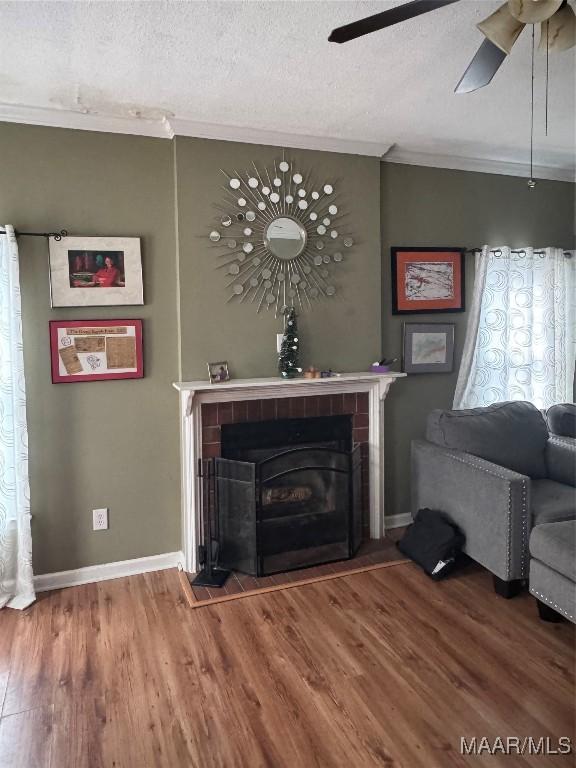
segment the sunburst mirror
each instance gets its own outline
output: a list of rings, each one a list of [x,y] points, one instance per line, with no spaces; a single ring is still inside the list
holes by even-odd
[[[284,159],[260,170],[254,163],[252,170],[231,175],[223,171],[226,178],[223,203],[218,205],[217,223],[208,236],[216,252],[217,266],[226,276],[229,300],[255,303],[258,313],[264,308],[279,315],[285,305],[297,306],[302,310],[310,309],[315,301],[336,296],[337,290],[333,274],[346,257],[355,243],[347,228],[345,216],[341,210],[334,182],[330,180],[319,183],[310,171],[304,174],[298,163]]]

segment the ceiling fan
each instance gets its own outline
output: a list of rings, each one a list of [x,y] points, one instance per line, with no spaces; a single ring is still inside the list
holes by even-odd
[[[566,0],[508,0],[501,7],[477,25],[486,38],[481,45],[455,89],[456,93],[472,92],[489,84],[525,26],[529,24],[541,23],[540,48],[544,50],[557,51],[566,50],[576,45],[576,14]],[[333,30],[328,38],[330,42],[343,43],[454,3],[460,0],[412,0],[401,5]]]

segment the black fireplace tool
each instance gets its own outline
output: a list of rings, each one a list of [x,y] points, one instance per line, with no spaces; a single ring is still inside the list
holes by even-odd
[[[204,462],[200,459],[198,463],[198,468],[202,491],[201,495],[203,542],[198,548],[199,562],[202,568],[191,582],[192,586],[213,587],[223,587],[231,571],[217,567],[219,550],[217,535],[213,537],[212,522],[213,514],[216,510],[215,496],[216,492],[214,477],[214,461],[208,461]]]

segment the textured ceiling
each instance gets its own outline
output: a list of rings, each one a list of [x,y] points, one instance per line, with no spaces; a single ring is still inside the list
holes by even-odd
[[[501,4],[490,0],[467,0],[341,46],[326,42],[330,29],[401,3],[387,2],[275,2],[4,2],[0,0],[0,104],[91,110],[100,114],[158,116],[167,113],[181,119],[325,137],[395,144],[402,150],[517,162],[528,161],[530,100],[530,28],[526,29],[491,85],[474,94],[454,95],[453,89],[483,38],[474,25]],[[575,50],[550,56],[549,132],[544,137],[544,90],[545,56],[537,53],[535,163],[566,168],[573,166],[575,151]]]

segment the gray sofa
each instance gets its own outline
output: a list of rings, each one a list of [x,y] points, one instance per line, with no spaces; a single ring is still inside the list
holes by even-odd
[[[530,559],[529,590],[537,598],[540,617],[547,621],[557,621],[563,616],[576,624],[576,520],[565,521],[538,525],[533,529],[530,538]]]
[[[515,595],[528,577],[530,532],[534,525],[576,519],[576,444],[550,435],[544,418],[539,410],[530,403],[517,401],[468,410],[438,410],[431,412],[427,422],[426,439],[412,442],[412,514],[424,507],[441,510],[457,524],[466,536],[465,552],[493,573],[496,591],[507,598]]]

